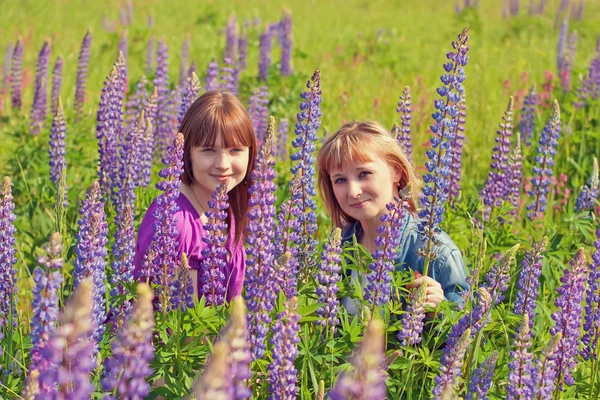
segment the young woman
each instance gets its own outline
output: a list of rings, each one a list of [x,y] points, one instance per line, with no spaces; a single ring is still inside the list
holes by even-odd
[[[199,290],[198,271],[201,267],[203,258],[201,251],[207,246],[202,239],[206,234],[202,226],[208,222],[205,213],[209,208],[208,203],[219,184],[227,183],[229,202],[227,223],[228,227],[226,247],[228,252],[225,272],[226,294],[227,301],[242,292],[245,268],[245,254],[243,244],[243,238],[246,226],[251,172],[256,149],[255,135],[251,121],[245,109],[238,99],[232,94],[213,91],[204,94],[191,105],[184,116],[180,129],[184,136],[183,171],[177,204],[179,209],[176,213],[178,254],[187,253],[196,295],[202,296]],[[135,251],[134,263],[135,267],[134,275],[136,279],[140,278],[143,257],[152,243],[154,214],[157,205],[155,200],[147,211],[139,228]]]
[[[428,276],[423,276],[424,258],[417,253],[422,244],[419,236],[417,220],[417,193],[420,186],[412,167],[396,139],[382,126],[375,122],[350,122],[343,126],[334,134],[327,138],[317,155],[318,185],[327,210],[335,225],[342,228],[342,243],[351,241],[353,236],[373,254],[376,249],[377,228],[382,224],[380,218],[387,212],[386,207],[400,191],[411,182],[413,190],[412,197],[408,202],[408,211],[401,227],[401,239],[395,262],[398,271],[408,268],[414,271],[416,280],[408,287],[415,288],[427,281],[426,305],[435,308],[445,299],[454,302],[462,302],[460,292],[467,288],[465,267],[459,249],[446,233],[440,232],[436,235],[437,247],[437,257],[429,263]],[[350,313],[358,313],[356,305],[347,297],[341,300]],[[359,278],[356,271],[351,272],[355,279]]]

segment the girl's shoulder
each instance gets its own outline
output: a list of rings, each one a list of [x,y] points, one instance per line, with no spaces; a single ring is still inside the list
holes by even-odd
[[[177,210],[174,214],[177,230],[179,235],[186,234],[188,231],[193,230],[197,232],[203,232],[203,224],[199,213],[198,212],[184,194],[180,193],[175,200],[175,204],[177,205]],[[153,225],[157,219],[162,217],[158,212],[159,203],[157,198],[155,198],[147,210],[142,222],[143,226],[145,222]]]

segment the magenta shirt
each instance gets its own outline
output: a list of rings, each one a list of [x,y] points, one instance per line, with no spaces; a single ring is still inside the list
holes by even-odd
[[[186,253],[191,269],[199,270],[201,266],[201,261],[207,257],[202,256],[201,251],[206,248],[206,243],[201,239],[206,235],[200,215],[186,196],[180,193],[176,202],[179,209],[175,214],[177,232],[178,254]],[[227,292],[226,297],[228,301],[233,297],[242,293],[245,269],[245,253],[243,242],[234,243],[235,233],[235,222],[232,216],[226,248],[230,254],[230,260],[226,264],[225,274],[227,285]],[[134,278],[139,279],[141,275],[141,268],[143,257],[151,244],[154,233],[153,225],[154,219],[153,215],[157,205],[155,199],[146,212],[139,229],[135,248],[134,263]],[[203,295],[200,291],[200,280],[198,280],[198,295]]]

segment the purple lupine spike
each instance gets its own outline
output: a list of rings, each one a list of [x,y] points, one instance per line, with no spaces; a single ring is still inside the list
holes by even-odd
[[[600,333],[600,310],[598,306],[600,303],[600,228],[596,230],[596,240],[594,244],[595,251],[592,255],[592,261],[589,267],[589,273],[587,281],[585,313],[585,320],[583,329],[584,333],[582,339],[583,347],[580,353],[585,360],[592,358],[595,362],[598,358],[597,349]]]
[[[438,374],[434,379],[435,384],[432,393],[434,400],[449,398],[454,398],[454,389],[461,372],[464,357],[467,349],[471,341],[471,329],[467,328],[457,340],[452,352],[445,352],[442,356],[440,361],[441,363]]]
[[[190,40],[190,36],[188,33],[184,38],[182,45],[180,59],[180,66],[179,85],[184,87],[187,83],[190,76],[188,74],[189,62]]]
[[[568,27],[569,22],[568,18],[564,18],[560,28],[558,40],[557,45],[557,72],[559,77],[562,76],[563,71],[567,45]]]
[[[129,91],[128,86],[128,70],[125,55],[120,51],[115,64],[117,68],[119,78],[122,89],[122,102],[124,102],[125,97]]]
[[[582,188],[576,203],[576,209],[579,213],[593,208],[598,197],[599,191],[599,171],[597,157],[593,157],[593,164],[592,173],[586,185]]]
[[[520,136],[517,134],[516,140],[517,142],[510,156],[509,156],[507,172],[507,180],[509,188],[507,200],[512,206],[511,215],[516,216],[518,204],[520,196],[522,181],[522,163],[523,159],[521,151],[521,143]]]
[[[16,324],[17,276],[17,272],[15,266],[17,260],[15,256],[16,252],[15,245],[16,241],[15,237],[16,229],[13,224],[16,218],[13,212],[15,206],[12,193],[12,180],[8,177],[3,177],[0,195],[0,329],[4,326],[9,325],[11,320]]]
[[[278,130],[277,149],[277,153],[279,158],[283,159],[287,158],[288,139],[289,125],[289,120],[286,118],[281,118],[279,122]]]
[[[510,353],[510,360],[508,366],[509,370],[507,392],[507,400],[526,399],[533,399],[533,394],[531,390],[533,385],[531,372],[533,367],[533,354],[529,351],[532,344],[532,336],[530,330],[532,323],[528,313],[524,313],[521,324],[517,330],[515,339],[514,348]]]
[[[340,228],[336,228],[329,237],[328,243],[325,244],[321,256],[321,262],[319,266],[318,285],[316,289],[316,293],[319,303],[325,304],[317,310],[317,314],[324,319],[316,321],[318,325],[324,326],[326,331],[335,334],[337,325],[339,324],[339,319],[337,315],[339,304],[337,293],[339,290],[338,283],[341,278],[340,274],[341,268],[341,232]]]
[[[381,371],[381,364],[383,363],[385,355],[385,328],[381,320],[373,319],[369,321],[365,335],[361,342],[360,346],[355,355],[352,362],[355,368],[349,373],[344,372],[339,376],[335,385],[328,395],[331,400],[363,399],[366,400],[377,400],[385,398],[387,393],[387,389],[385,381],[385,376]]]
[[[154,35],[150,35],[147,42],[146,58],[145,65],[145,70],[147,75],[151,75],[154,71],[155,57],[155,42]]]
[[[554,158],[560,135],[561,122],[560,121],[560,109],[557,100],[554,100],[552,114],[542,132],[533,169],[534,176],[531,181],[532,187],[528,194],[534,199],[532,203],[527,206],[527,210],[529,210],[528,217],[532,220],[537,220],[543,218],[546,208],[547,198],[554,166]]]
[[[485,276],[485,281],[481,286],[487,289],[493,301],[493,304],[499,304],[504,298],[503,293],[508,287],[510,280],[510,272],[512,265],[515,261],[516,253],[520,245],[516,244],[505,252],[501,259],[493,265]]]
[[[264,30],[259,39],[259,49],[260,51],[258,67],[259,73],[258,77],[260,81],[266,82],[268,75],[268,70],[271,64],[271,60],[272,34],[268,26]]]
[[[168,143],[170,143],[169,136],[172,134],[170,128],[170,118],[168,106],[170,93],[169,86],[169,80],[168,47],[162,38],[158,43],[157,50],[157,65],[154,83],[157,90],[157,108],[156,117],[153,123],[155,134],[155,146],[160,155],[166,148]]]
[[[532,85],[528,94],[525,96],[523,106],[521,110],[521,119],[519,124],[520,130],[520,136],[521,140],[528,146],[531,144],[531,140],[535,126],[535,116],[538,103],[538,94],[537,96],[535,85]]]
[[[29,370],[36,370],[40,373],[45,371],[52,366],[42,356],[44,350],[53,331],[59,315],[58,296],[63,280],[61,272],[64,265],[62,254],[63,248],[61,235],[56,232],[51,235],[49,242],[44,246],[45,254],[37,259],[38,263],[43,267],[36,267],[33,273],[35,285],[33,292],[31,331],[31,340],[32,346]],[[48,394],[52,388],[42,385],[37,389]]]
[[[238,44],[237,21],[235,14],[232,14],[229,19],[225,30],[226,40],[225,51],[224,49],[223,59],[235,60],[238,52]]]
[[[11,97],[12,109],[15,110],[20,111],[22,103],[21,93],[22,89],[22,70],[23,48],[23,39],[19,37],[14,47],[12,58],[11,67],[11,74],[10,78],[11,90]]]
[[[53,70],[52,84],[51,93],[51,100],[50,111],[52,115],[56,115],[62,84],[62,77],[64,65],[64,60],[62,55],[59,55],[56,60]]]
[[[190,268],[188,259],[186,254],[182,252],[181,259],[181,263],[179,267],[176,271],[176,276],[177,286],[181,288],[182,292],[182,300],[187,308],[193,308],[195,305],[195,301],[197,298],[192,280],[190,273]]]
[[[38,370],[34,369],[30,369],[30,371],[26,381],[21,392],[21,398],[25,400],[33,400],[39,394],[40,390],[38,379],[40,374]],[[0,347],[0,356],[2,356],[1,345]],[[2,339],[2,335],[0,332],[0,340]]]
[[[49,139],[49,149],[50,179],[55,185],[59,182],[61,175],[66,168],[66,162],[65,158],[66,150],[65,138],[66,128],[66,122],[61,99],[59,98],[55,117],[53,119]]]
[[[142,145],[140,151],[141,153],[139,162],[140,164],[140,172],[138,177],[139,181],[137,185],[145,187],[149,185],[151,181],[153,162],[154,139],[153,128],[150,118],[146,117],[145,130]],[[148,110],[150,104],[155,103],[155,95],[151,96],[148,104],[146,110]]]
[[[532,385],[529,392],[533,392],[535,399],[545,400],[549,400],[553,398],[553,392],[555,387],[556,365],[556,360],[558,347],[563,336],[559,333],[551,337],[550,341],[547,346],[543,351],[541,355],[536,361],[534,367],[532,370]]]
[[[510,144],[513,128],[513,109],[514,101],[511,95],[506,110],[499,125],[497,133],[496,142],[492,152],[492,160],[486,181],[480,193],[484,206],[484,219],[488,220],[491,218],[494,208],[501,207],[504,201],[506,200],[511,187],[508,178],[508,160],[510,152]]]
[[[232,392],[230,397],[235,400],[244,400],[252,397],[252,392],[248,386],[248,380],[253,376],[250,367],[252,359],[248,337],[248,330],[246,326],[246,312],[243,300],[239,295],[231,299],[231,314],[227,325],[222,336],[224,341],[229,344],[229,366]]]
[[[127,16],[127,23],[128,25],[132,25],[133,22],[134,12],[133,4],[131,0],[126,0],[125,5],[126,12]]]
[[[205,89],[208,93],[208,91],[213,91],[218,90],[219,86],[219,66],[217,62],[213,59],[209,64],[206,72],[205,85]]]
[[[263,143],[265,140],[268,127],[269,115],[268,105],[269,101],[269,94],[268,87],[264,86],[259,87],[261,88],[255,89],[249,100],[248,111],[249,116],[252,122],[257,140],[258,143]]]
[[[590,103],[600,97],[600,51],[597,51],[596,56],[591,60],[588,68],[588,72],[579,86],[577,96],[579,100],[573,103],[575,107],[580,108]]]
[[[95,368],[94,355],[94,344],[90,337],[94,329],[93,314],[93,301],[94,284],[90,279],[81,281],[75,293],[65,307],[60,317],[60,326],[53,332],[43,353],[44,361],[53,366],[39,375],[40,386],[46,386],[52,388],[50,393],[39,392],[35,400],[57,400],[61,399],[68,400],[75,400],[89,398],[95,389],[90,380],[90,373]]]
[[[152,302],[153,296],[151,288],[146,283],[139,283],[137,287],[137,300],[125,326],[117,332],[115,341],[111,343],[112,357],[106,360],[104,364],[104,372],[101,382],[103,390],[112,393],[104,399],[141,399],[149,394],[149,385],[145,379],[153,372],[149,365],[154,356],[154,348],[152,341],[154,323]]]
[[[297,311],[297,297],[292,297],[287,302],[285,306],[285,310],[277,315],[277,320],[272,329],[273,335],[270,341],[272,348],[271,356],[274,358],[268,368],[269,388],[270,397],[274,400],[288,400],[295,399],[298,390],[297,383],[297,373],[294,363],[298,354],[299,332],[299,324],[300,316]]]
[[[206,235],[202,240],[207,244],[206,248],[202,250],[202,255],[207,258],[202,262],[202,266],[199,276],[201,295],[205,296],[207,305],[213,305],[217,306],[225,303],[226,285],[227,285],[225,271],[227,250],[225,248],[226,236],[222,233],[227,231],[228,225],[226,221],[228,204],[227,185],[221,184],[212,196],[212,200],[207,203],[211,209],[205,213],[209,222],[203,225]]]
[[[176,266],[179,262],[176,221],[174,215],[179,209],[176,200],[179,195],[180,177],[183,172],[183,151],[184,141],[183,134],[178,133],[172,145],[167,148],[166,156],[161,160],[165,166],[158,174],[163,180],[156,184],[156,188],[163,192],[156,199],[158,206],[153,216],[157,222],[153,225],[154,231],[152,243],[147,254],[152,254],[152,266],[144,271],[145,275],[154,280],[158,285],[158,302],[160,311],[165,312],[178,308],[181,304],[181,293],[173,291],[173,279],[175,275]]]
[[[90,54],[90,50],[92,42],[92,34],[91,29],[88,29],[82,41],[79,55],[77,75],[76,80],[75,101],[74,106],[76,115],[80,115],[83,110],[85,99],[86,84]]]
[[[411,109],[412,101],[410,87],[406,86],[404,89],[396,110],[400,117],[400,126],[398,126],[398,131],[396,135],[396,138],[401,145],[410,163],[412,163],[411,125],[412,113]]]
[[[582,308],[581,303],[584,297],[587,268],[586,267],[586,260],[583,248],[580,248],[575,256],[569,263],[569,267],[566,268],[563,275],[560,280],[562,284],[557,290],[559,296],[555,301],[555,306],[560,309],[551,314],[555,324],[550,330],[550,334],[553,335],[560,333],[562,337],[558,344],[555,369],[556,369],[556,390],[559,392],[563,390],[564,383],[570,386],[574,384],[574,380],[571,373],[576,365],[576,356],[578,352],[578,347],[580,327],[582,318]]]
[[[240,71],[245,70],[247,66],[247,29],[244,25],[244,27],[238,41],[238,59],[237,64],[239,67]]]
[[[430,261],[434,258],[437,252],[437,245],[434,241],[435,235],[443,218],[445,203],[448,197],[448,177],[450,173],[449,169],[452,159],[452,146],[455,136],[458,114],[458,103],[464,90],[463,83],[465,79],[464,68],[468,61],[468,31],[466,28],[452,44],[455,51],[447,53],[448,63],[444,64],[445,73],[440,77],[443,85],[437,89],[438,93],[442,98],[434,101],[436,111],[433,115],[435,122],[430,128],[433,133],[431,140],[432,148],[427,151],[428,161],[426,165],[428,172],[423,178],[425,185],[422,190],[423,209],[419,213],[419,230],[423,244],[418,253],[426,258],[423,276],[427,275]]]
[[[312,267],[311,260],[316,251],[317,241],[314,237],[317,228],[316,205],[315,198],[316,194],[315,185],[315,161],[314,157],[315,143],[318,139],[317,132],[320,126],[322,114],[321,109],[322,95],[320,77],[320,71],[316,70],[307,84],[307,90],[299,96],[304,100],[299,104],[300,111],[297,115],[297,122],[294,131],[296,135],[291,145],[297,150],[289,156],[293,164],[290,171],[295,175],[300,175],[300,192],[292,192],[292,197],[298,201],[300,208],[297,218],[298,224],[295,243],[298,247],[299,261],[299,272],[307,275]]]
[[[119,36],[118,51],[118,52],[122,53],[125,60],[128,58],[128,34],[127,30],[123,30]]]
[[[197,72],[195,60],[190,63],[190,65],[187,72],[187,76],[190,77],[192,74]]]
[[[223,341],[219,341],[214,346],[213,351],[206,364],[204,370],[201,375],[194,384],[193,391],[195,399],[230,399],[233,390],[232,385],[230,366],[227,360],[231,357],[228,344]]]
[[[1,91],[4,95],[8,89],[10,81],[10,72],[14,48],[13,49],[13,44],[9,42],[6,46],[4,61],[2,68],[2,82]]]
[[[494,351],[488,356],[474,372],[469,383],[469,392],[465,398],[465,400],[471,400],[475,399],[480,400],[488,400],[487,393],[491,388],[493,381],[494,372],[499,356],[498,351]]]
[[[369,272],[367,276],[367,283],[364,294],[364,298],[372,304],[372,310],[388,302],[390,297],[392,273],[395,269],[394,262],[397,256],[397,249],[400,243],[401,235],[401,231],[408,207],[406,201],[395,197],[394,201],[386,205],[387,213],[381,216],[382,225],[377,228],[378,237],[374,240],[377,248],[374,254],[375,261],[369,265]]]
[[[575,60],[576,48],[578,36],[577,31],[572,31],[568,38],[568,45],[563,58],[563,64],[561,72],[559,76],[561,83],[562,88],[564,92],[569,92],[571,89],[571,75]]]
[[[133,96],[130,96],[126,103],[125,120],[125,125],[129,130],[134,126],[137,121],[139,115],[146,107],[148,99],[148,93],[146,87],[148,83],[146,76],[144,74],[137,83]]]
[[[199,79],[195,73],[191,73],[193,74],[188,78],[182,98],[179,113],[178,123],[181,125],[183,118],[185,114],[188,109],[197,98],[201,88]]]
[[[536,301],[538,294],[538,288],[540,283],[539,279],[541,274],[542,262],[546,248],[548,244],[548,238],[544,237],[533,245],[533,249],[527,252],[521,264],[521,270],[517,287],[518,289],[517,296],[514,305],[513,312],[518,315],[528,315],[530,323],[529,329],[533,327],[533,319],[535,315]]]
[[[426,283],[420,286],[416,291],[415,295],[411,297],[408,303],[406,311],[401,317],[402,325],[402,329],[398,334],[398,338],[401,342],[402,346],[414,345],[421,342],[421,335],[424,325],[423,321],[425,317],[425,299],[427,287]]]
[[[292,16],[291,11],[284,9],[280,24],[281,26],[281,43],[282,47],[280,67],[280,72],[282,76],[288,76],[292,71],[291,65],[292,41],[291,37],[292,29]]]
[[[220,80],[221,78],[220,89],[223,92],[229,92],[236,95],[238,94],[238,90],[239,84],[238,80],[239,78],[239,74],[231,59],[225,58],[221,69],[221,73]]]
[[[116,231],[114,236],[115,240],[112,250],[113,258],[111,265],[113,273],[110,280],[112,287],[110,293],[112,298],[126,293],[123,283],[129,283],[133,282],[133,257],[135,249],[135,244],[136,236],[132,213],[132,208],[130,204],[126,204],[122,211],[116,215],[115,222],[117,226]],[[117,329],[121,327],[124,321],[124,316],[129,315],[130,307],[130,302],[124,302],[117,307],[111,306],[113,316],[115,317],[115,328]]]
[[[255,359],[263,358],[266,346],[266,337],[271,320],[270,313],[274,306],[276,298],[274,275],[274,253],[273,242],[275,237],[276,225],[275,221],[276,209],[275,205],[276,199],[275,192],[277,188],[274,181],[277,176],[275,169],[276,161],[274,151],[274,118],[271,117],[267,139],[260,148],[255,160],[254,169],[251,173],[252,185],[249,190],[250,198],[249,203],[247,233],[246,266],[245,277],[246,299],[249,313],[248,320],[252,353]]]
[[[448,194],[448,198],[450,202],[454,203],[458,198],[461,188],[462,155],[465,136],[464,134],[465,130],[467,106],[466,105],[466,92],[463,91],[457,106],[458,110],[457,121],[454,141],[451,145],[451,157],[449,181]]]
[[[95,181],[87,192],[86,197],[82,202],[80,211],[79,228],[75,250],[76,258],[74,264],[74,285],[77,289],[83,280],[89,279],[93,285],[92,319],[95,324],[90,338],[94,343],[94,348],[98,351],[98,345],[103,335],[105,329],[104,322],[106,318],[106,301],[105,297],[106,287],[106,266],[108,225],[105,214],[98,181]]]

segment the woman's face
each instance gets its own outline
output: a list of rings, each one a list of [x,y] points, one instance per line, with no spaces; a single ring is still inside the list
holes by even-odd
[[[192,167],[192,173],[195,180],[204,193],[203,194],[209,199],[221,183],[226,182],[228,192],[243,181],[247,171],[249,160],[249,147],[245,146],[226,148],[223,147],[221,136],[219,134],[213,146],[203,147],[198,147],[191,149],[190,155]]]
[[[357,221],[366,222],[380,218],[386,211],[386,204],[390,203],[398,193],[397,185],[400,178],[399,173],[380,157],[376,157],[369,162],[344,162],[340,168],[329,171],[330,178],[335,196],[342,210]]]

